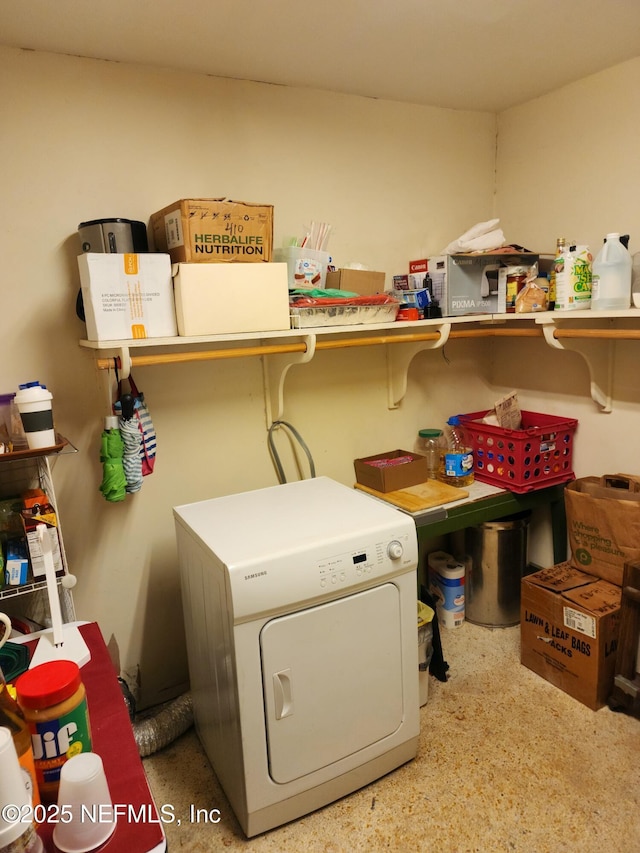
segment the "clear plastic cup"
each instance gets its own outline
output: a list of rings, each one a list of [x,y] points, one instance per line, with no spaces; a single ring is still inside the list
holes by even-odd
[[[60,818],[53,831],[53,840],[58,849],[64,853],[87,853],[104,843],[117,827],[111,797],[101,757],[94,752],[85,752],[68,759],[61,769],[58,802]]]
[[[31,801],[20,766],[11,731],[5,727],[0,727],[0,849],[9,848],[11,844],[28,831],[30,824],[24,822],[24,814],[28,812]]]

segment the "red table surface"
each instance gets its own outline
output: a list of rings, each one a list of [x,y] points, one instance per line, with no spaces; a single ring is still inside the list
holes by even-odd
[[[120,686],[104,640],[97,623],[89,623],[78,628],[91,653],[91,660],[81,668],[82,680],[86,690],[93,749],[102,759],[113,803],[120,807],[116,828],[110,838],[99,849],[101,853],[144,853],[166,849],[165,834],[150,791]],[[55,822],[49,821],[39,826],[38,831],[48,853],[60,853],[52,839]]]

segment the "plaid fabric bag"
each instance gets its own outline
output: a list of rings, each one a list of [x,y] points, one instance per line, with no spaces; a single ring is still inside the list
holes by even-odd
[[[139,391],[131,374],[127,379],[130,387],[130,392],[134,399],[134,417],[137,421],[142,438],[140,449],[142,475],[147,476],[153,472],[156,458],[157,444],[156,433],[148,407],[145,401],[143,392]],[[113,406],[114,413],[121,417],[121,409],[120,400],[124,392],[123,387],[124,380],[118,379],[118,399]]]

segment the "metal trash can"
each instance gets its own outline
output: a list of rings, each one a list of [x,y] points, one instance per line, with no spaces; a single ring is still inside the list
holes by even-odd
[[[455,557],[466,566],[465,597],[465,616],[468,621],[486,627],[510,627],[520,623],[520,590],[522,577],[526,573],[528,525],[531,513],[527,511],[501,519],[466,528],[453,534],[453,548]]]

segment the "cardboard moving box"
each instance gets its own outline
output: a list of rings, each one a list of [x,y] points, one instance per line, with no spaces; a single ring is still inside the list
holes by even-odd
[[[354,292],[360,295],[368,296],[384,292],[385,284],[385,273],[365,270],[351,269],[337,269],[339,270],[327,273],[326,282],[326,287],[330,289],[339,289]]]
[[[93,341],[139,339],[158,337],[173,337],[177,334],[170,261],[168,254],[100,253],[84,253],[78,257],[78,262],[88,339]]]
[[[191,263],[268,262],[272,261],[273,241],[273,206],[235,201],[223,198],[210,199],[182,199],[151,215],[150,224],[156,250],[170,253],[172,263],[186,262]]]
[[[288,330],[290,326],[287,265],[283,263],[257,264],[189,264],[184,263],[173,266],[174,292],[179,336],[208,336],[220,334]]]
[[[521,586],[521,663],[594,711],[605,705],[613,687],[620,617],[621,588],[584,573],[565,562],[524,577]]]

